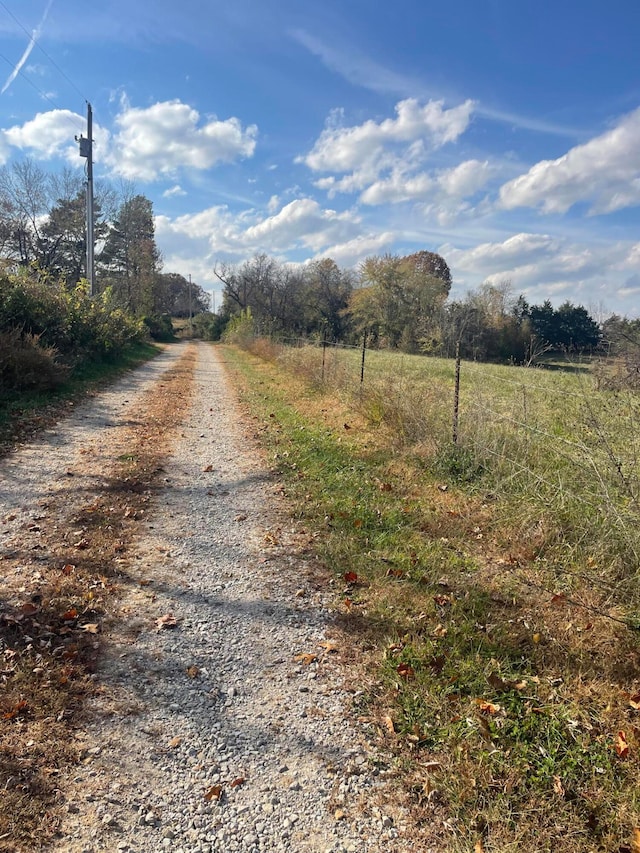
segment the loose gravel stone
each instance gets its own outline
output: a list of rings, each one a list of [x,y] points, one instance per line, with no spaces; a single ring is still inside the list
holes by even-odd
[[[227,385],[222,358],[211,345],[199,344],[193,398],[174,402],[185,414],[170,457],[164,461],[162,489],[146,509],[144,527],[127,567],[112,633],[102,637],[107,645],[98,676],[103,687],[89,709],[94,720],[81,736],[86,760],[61,785],[68,799],[67,823],[53,853],[106,853],[111,851],[191,853],[323,853],[385,851],[400,853],[412,849],[410,839],[393,838],[394,820],[371,817],[386,777],[371,766],[366,730],[354,723],[349,704],[353,694],[345,687],[336,657],[319,651],[331,628],[331,595],[305,582],[304,557],[297,557],[297,531],[276,513],[273,483],[264,462],[242,428],[242,416]],[[179,354],[171,347],[161,358],[58,426],[46,454],[27,454],[27,478],[14,502],[22,522],[24,493],[32,488],[36,502],[48,493],[35,463],[46,458],[45,478],[73,468],[81,457],[87,465],[87,444],[100,449],[94,485],[98,489],[109,466],[109,430],[115,430],[139,392],[160,380]],[[169,630],[158,630],[156,619],[172,613],[178,624]],[[318,654],[310,669],[300,666],[296,654]],[[14,477],[21,464],[16,456],[12,461]]]

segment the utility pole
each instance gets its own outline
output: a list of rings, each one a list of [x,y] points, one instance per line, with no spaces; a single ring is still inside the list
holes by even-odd
[[[93,298],[95,294],[94,228],[94,204],[93,181],[93,149],[92,126],[92,105],[87,101],[87,137],[75,137],[79,144],[79,155],[87,159],[86,209],[86,270],[90,288],[90,294]]]

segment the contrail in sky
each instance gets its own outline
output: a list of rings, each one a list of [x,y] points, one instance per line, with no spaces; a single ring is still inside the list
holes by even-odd
[[[19,73],[29,57],[40,35],[49,13],[53,0],[48,0],[48,2],[41,20],[37,27],[33,31],[31,38],[22,56],[9,76],[0,92],[3,95],[13,82]]]

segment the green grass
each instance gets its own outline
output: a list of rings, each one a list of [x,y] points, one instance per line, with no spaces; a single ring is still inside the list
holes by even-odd
[[[386,747],[396,754],[407,807],[413,810],[416,827],[440,850],[471,851],[479,841],[484,851],[618,851],[628,844],[639,818],[637,713],[625,697],[638,690],[639,637],[622,624],[633,610],[631,599],[607,598],[592,582],[610,584],[628,544],[611,540],[615,526],[572,502],[571,490],[584,476],[584,469],[569,482],[569,464],[561,497],[530,488],[539,463],[557,472],[545,447],[527,430],[529,447],[521,448],[522,434],[492,437],[478,413],[487,407],[512,413],[526,378],[528,395],[536,392],[535,423],[547,432],[584,443],[587,427],[578,439],[567,415],[595,411],[599,430],[612,430],[611,418],[620,418],[621,400],[579,396],[581,377],[538,371],[515,372],[476,365],[468,367],[463,413],[476,413],[461,445],[454,449],[437,427],[447,424],[447,384],[454,374],[450,362],[403,357],[402,370],[389,354],[376,354],[379,375],[361,390],[347,386],[344,372],[326,369],[324,385],[315,373],[319,350],[287,352],[282,362],[293,374],[226,347],[230,368],[237,372],[299,524],[311,534],[314,551],[335,576],[337,614],[349,643],[366,655],[369,667],[359,677],[364,693],[360,705]],[[529,470],[527,485],[505,471],[500,460],[476,450],[479,442],[498,441]],[[618,731],[624,731],[631,748],[624,758],[614,749]],[[397,388],[411,389],[411,405],[400,411]],[[635,593],[636,567],[626,564],[625,583]],[[417,432],[409,428],[419,413],[428,425]],[[358,367],[356,352],[340,367]],[[563,408],[549,403],[558,396],[569,401]],[[524,519],[531,527],[531,538],[523,538]],[[606,565],[591,555],[610,554]],[[379,417],[369,418],[372,398]],[[621,623],[607,618],[609,611],[619,614]],[[609,530],[610,541],[598,541]]]

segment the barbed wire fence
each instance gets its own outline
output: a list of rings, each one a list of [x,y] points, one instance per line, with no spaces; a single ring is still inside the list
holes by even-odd
[[[587,568],[571,567],[560,559],[546,566],[548,574],[567,584],[566,602],[633,628],[640,626],[634,609],[640,606],[640,401],[636,394],[599,393],[591,376],[583,367],[567,364],[568,372],[524,368],[509,376],[510,367],[461,360],[458,347],[455,359],[431,359],[375,348],[366,334],[358,344],[347,345],[322,338],[314,342],[302,337],[280,337],[273,342],[282,349],[282,357],[319,386],[345,389],[373,421],[386,422],[408,440],[430,442],[458,466],[455,473],[465,476],[464,463],[470,464],[469,477],[477,470],[491,470],[491,482],[502,495],[526,497],[521,525],[524,532],[537,510],[556,525],[559,543],[565,529],[578,525],[578,551],[593,550],[594,558]],[[602,594],[600,606],[581,601],[568,591],[575,580]],[[520,575],[518,582],[554,597],[559,589]]]

